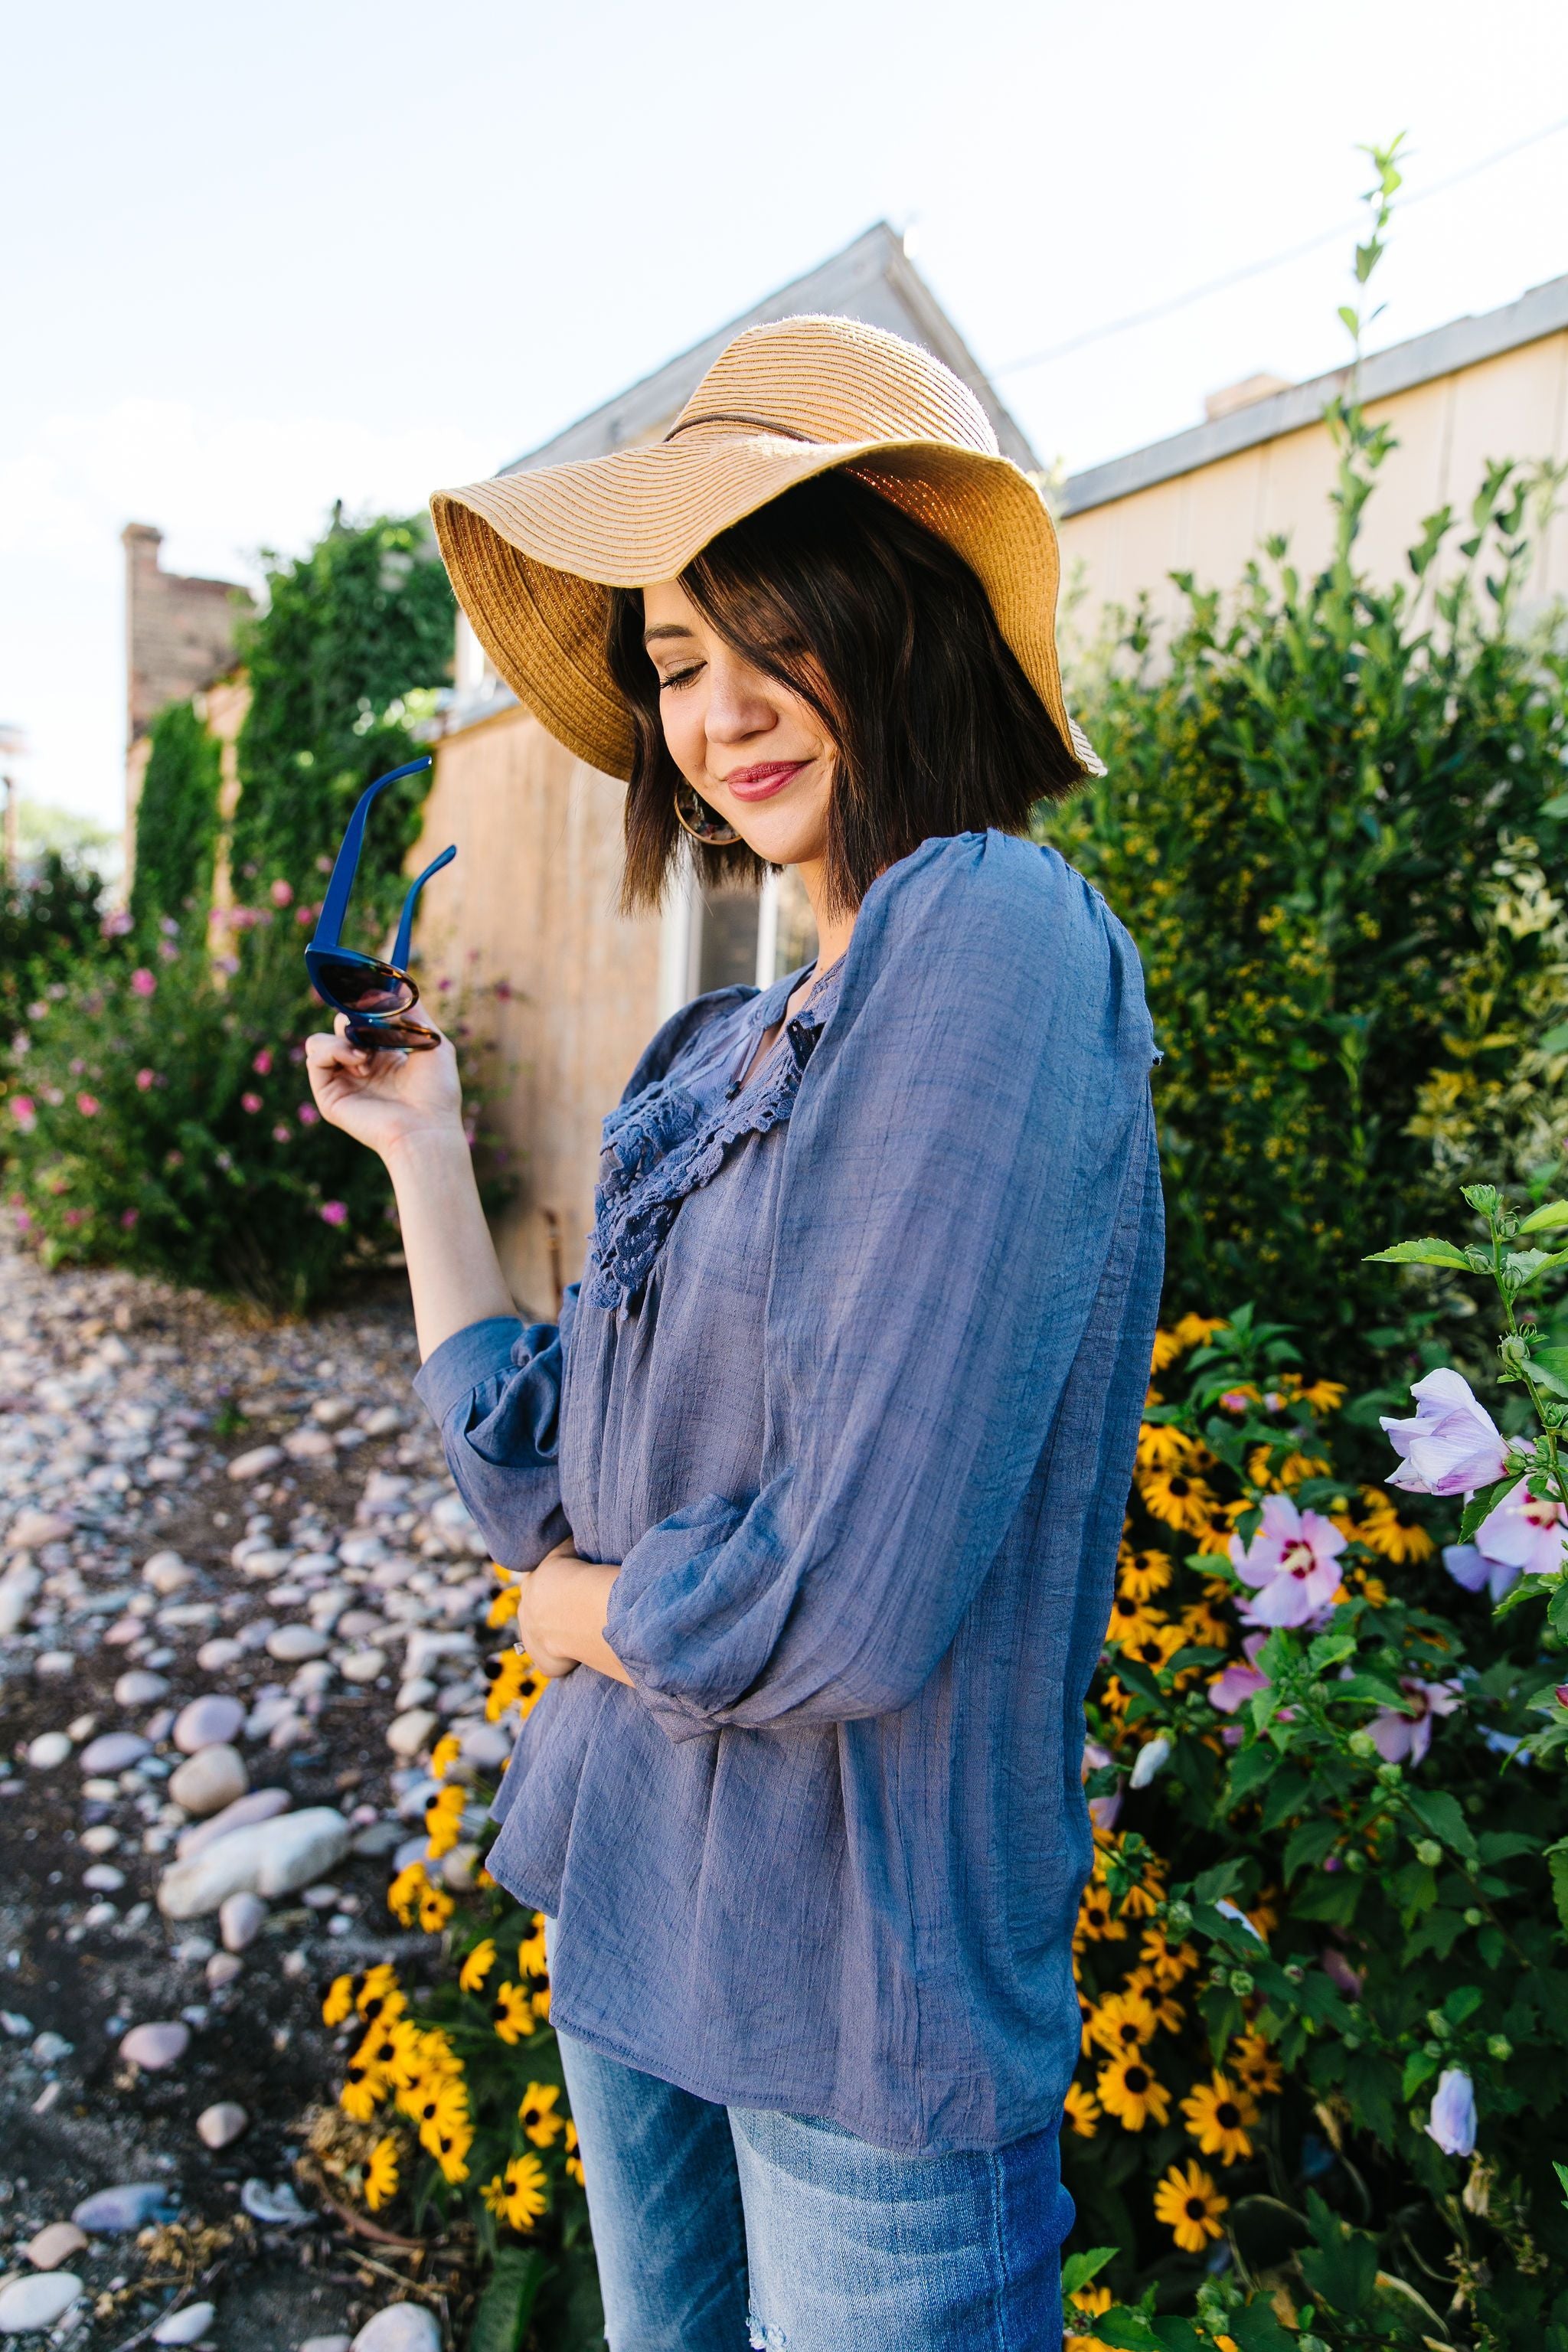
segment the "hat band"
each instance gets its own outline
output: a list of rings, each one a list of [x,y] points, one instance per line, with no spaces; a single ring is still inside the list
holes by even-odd
[[[681,419],[663,437],[667,444],[687,430],[701,425],[721,423],[743,425],[813,446],[826,446],[813,436],[763,417],[742,413],[713,412]]]

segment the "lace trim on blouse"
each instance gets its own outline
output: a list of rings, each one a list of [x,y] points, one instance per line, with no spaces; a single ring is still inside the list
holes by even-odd
[[[750,1086],[732,1081],[713,1098],[707,1087],[696,1092],[675,1069],[611,1113],[604,1124],[587,1291],[593,1304],[610,1311],[631,1300],[646,1283],[686,1195],[712,1181],[732,1146],[746,1134],[764,1134],[789,1118],[802,1075],[840,992],[843,959],[820,978],[802,1011],[789,1022]],[[749,1043],[740,1067],[749,1063],[756,1043],[751,1027],[761,998],[747,1005]]]

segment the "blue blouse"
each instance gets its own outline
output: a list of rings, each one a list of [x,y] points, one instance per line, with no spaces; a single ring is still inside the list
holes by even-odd
[[[606,1125],[594,1237],[558,1328],[496,1318],[456,1334],[417,1375],[458,1487],[502,1564],[526,1570],[569,1533],[583,1558],[619,1564],[605,1629],[631,1685],[581,1669],[551,1685],[524,1726],[500,1792],[489,1869],[521,1901],[555,1916],[552,2016],[563,2032],[712,2101],[821,2117],[890,2149],[989,2147],[1056,2123],[1080,2043],[1070,1941],[1091,1844],[1080,1779],[1084,1696],[1105,1629],[1161,1285],[1163,1218],[1148,1079],[1154,1051],[1135,950],[1096,893],[1052,851],[994,832],[930,841],[872,885],[846,952],[743,1089],[736,1077],[800,981],[700,997],[658,1031]]]

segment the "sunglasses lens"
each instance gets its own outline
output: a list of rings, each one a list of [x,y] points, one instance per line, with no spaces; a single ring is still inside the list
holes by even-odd
[[[433,1049],[439,1042],[434,1032],[418,1024],[389,1020],[362,1024],[351,1019],[346,1032],[348,1044],[368,1052],[391,1051],[421,1051]]]
[[[385,967],[346,957],[321,956],[315,960],[313,975],[318,987],[345,1012],[373,1016],[405,1012],[416,1000],[416,992],[412,984]]]

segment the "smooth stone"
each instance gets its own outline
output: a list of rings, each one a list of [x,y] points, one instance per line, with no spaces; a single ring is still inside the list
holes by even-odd
[[[252,1790],[203,1822],[182,1830],[176,1842],[176,1854],[183,1860],[231,1832],[271,1819],[289,1810],[292,1801],[289,1791],[276,1787]]]
[[[346,1681],[356,1684],[374,1682],[384,1670],[387,1663],[385,1653],[378,1648],[371,1647],[353,1654],[342,1662],[340,1671]]]
[[[268,1692],[258,1697],[252,1706],[245,1725],[246,1737],[252,1738],[265,1737],[282,1717],[295,1712],[292,1702],[286,1694],[274,1685]]]
[[[39,1734],[29,1744],[26,1750],[26,1761],[35,1769],[52,1769],[68,1759],[72,1752],[72,1744],[68,1735],[60,1730]]]
[[[201,1935],[194,1935],[183,1938],[173,1948],[173,1957],[178,1965],[195,1965],[205,1961],[213,1955],[215,1948],[210,1938]]]
[[[204,1672],[216,1672],[232,1664],[245,1654],[244,1646],[237,1639],[222,1635],[214,1637],[202,1644],[196,1652],[196,1664]]]
[[[440,2352],[440,2329],[434,2315],[422,2304],[402,2303],[389,2305],[375,2314],[352,2340],[351,2352]]]
[[[167,1596],[182,1589],[193,1580],[195,1572],[174,1550],[163,1550],[148,1559],[142,1570],[142,1580],[157,1593]]]
[[[67,1539],[74,1532],[74,1521],[68,1517],[26,1506],[12,1523],[6,1539],[9,1548],[17,1550],[35,1550],[47,1544]]]
[[[397,1695],[396,1706],[400,1714],[425,1706],[437,1696],[438,1685],[427,1676],[403,1682]]]
[[[315,2216],[301,2203],[290,2182],[284,2180],[273,2185],[254,2177],[246,2180],[242,2186],[240,2201],[244,2210],[255,2219],[266,2224],[296,2227],[308,2224]]]
[[[386,1742],[394,1753],[410,1759],[416,1758],[430,1745],[432,1735],[437,1727],[438,1717],[428,1708],[415,1707],[396,1716],[386,1728]]]
[[[247,1948],[258,1933],[268,1915],[268,1906],[253,1893],[242,1892],[230,1896],[220,1906],[218,1914],[220,1935],[226,1951],[237,1955]]]
[[[509,1762],[514,1745],[513,1738],[498,1726],[481,1722],[454,1726],[462,1741],[462,1762],[484,1770],[503,1767]]]
[[[83,2292],[81,2280],[70,2272],[58,2272],[21,2276],[0,2289],[0,2335],[18,2336],[52,2327],[79,2299]]]
[[[312,1417],[324,1427],[334,1427],[353,1418],[355,1409],[353,1400],[342,1397],[319,1399],[311,1407]]]
[[[264,1444],[234,1457],[226,1465],[228,1478],[241,1483],[255,1478],[280,1464],[285,1457],[280,1447],[274,1444]]]
[[[304,1427],[291,1433],[283,1440],[283,1451],[290,1459],[303,1461],[332,1459],[336,1450],[331,1437],[325,1429]]]
[[[367,1435],[373,1438],[395,1433],[405,1426],[404,1416],[398,1409],[387,1404],[372,1411],[363,1420],[363,1424]]]
[[[292,1746],[306,1736],[309,1730],[309,1719],[296,1711],[291,1711],[275,1723],[268,1736],[268,1744],[270,1750],[280,1751]]]
[[[95,1863],[83,1873],[83,1885],[95,1893],[110,1894],[120,1890],[125,1885],[125,1874],[109,1863]]]
[[[165,1676],[141,1667],[129,1670],[119,1677],[114,1685],[114,1698],[121,1706],[132,1707],[160,1700],[166,1695],[169,1685]]]
[[[140,1735],[123,1732],[102,1734],[81,1750],[79,1760],[82,1771],[87,1775],[115,1774],[140,1761],[150,1750],[150,1742]]]
[[[164,2346],[186,2346],[197,2343],[207,2334],[216,2316],[216,2306],[209,2301],[202,2301],[185,2305],[163,2318],[152,2330],[151,2342]]]
[[[207,1694],[190,1701],[177,1715],[173,1729],[174,1745],[184,1754],[192,1757],[204,1748],[218,1743],[233,1743],[245,1722],[246,1709],[240,1700],[227,1695]]]
[[[238,1978],[243,1971],[243,1963],[237,1956],[226,1952],[216,1953],[206,1961],[205,1974],[209,1989],[216,1992],[221,1990]]]
[[[352,2352],[352,2338],[346,2334],[336,2334],[326,2336],[315,2336],[304,2340],[297,2348],[297,2352]]]
[[[89,2242],[85,2232],[69,2221],[51,2223],[40,2230],[23,2250],[26,2258],[37,2271],[52,2271],[84,2249]]]
[[[82,1832],[79,1841],[83,1850],[96,1857],[101,1856],[114,1850],[121,1842],[121,1832],[110,1823],[95,1824]]]
[[[119,2043],[119,2056],[148,2072],[163,2071],[177,2063],[190,2045],[190,2028],[182,2022],[160,2021],[133,2027]]]
[[[229,2145],[244,2132],[249,2121],[247,2110],[236,2101],[224,2101],[207,2106],[197,2118],[195,2128],[204,2145],[214,2152]]]
[[[30,2047],[29,2054],[34,2063],[41,2067],[55,2066],[74,2051],[74,2044],[58,2032],[47,2029],[35,2038]]]
[[[0,1579],[0,1635],[8,1635],[19,1630],[25,1623],[42,1582],[42,1572],[33,1565],[15,1564]]]
[[[246,1765],[237,1749],[226,1744],[207,1745],[190,1757],[172,1774],[168,1785],[170,1798],[190,1813],[204,1818],[231,1805],[248,1791],[248,1776]]]
[[[75,1652],[60,1649],[50,1649],[38,1654],[34,1662],[34,1673],[43,1678],[61,1679],[74,1672],[77,1663]]]
[[[167,1918],[187,1920],[216,1911],[230,1895],[246,1892],[271,1897],[290,1893],[330,1872],[347,1850],[353,1835],[343,1816],[333,1807],[312,1807],[232,1832],[193,1855],[178,1860],[164,1874],[158,1892],[158,1906]]]
[[[178,2209],[165,2181],[124,2183],[97,2192],[75,2206],[70,2218],[79,2227],[92,2235],[112,2235],[131,2233],[148,2224],[171,2219]]]
[[[319,1658],[329,1647],[328,1636],[316,1628],[302,1622],[282,1624],[266,1638],[265,1647],[269,1656],[282,1663],[297,1663]]]

